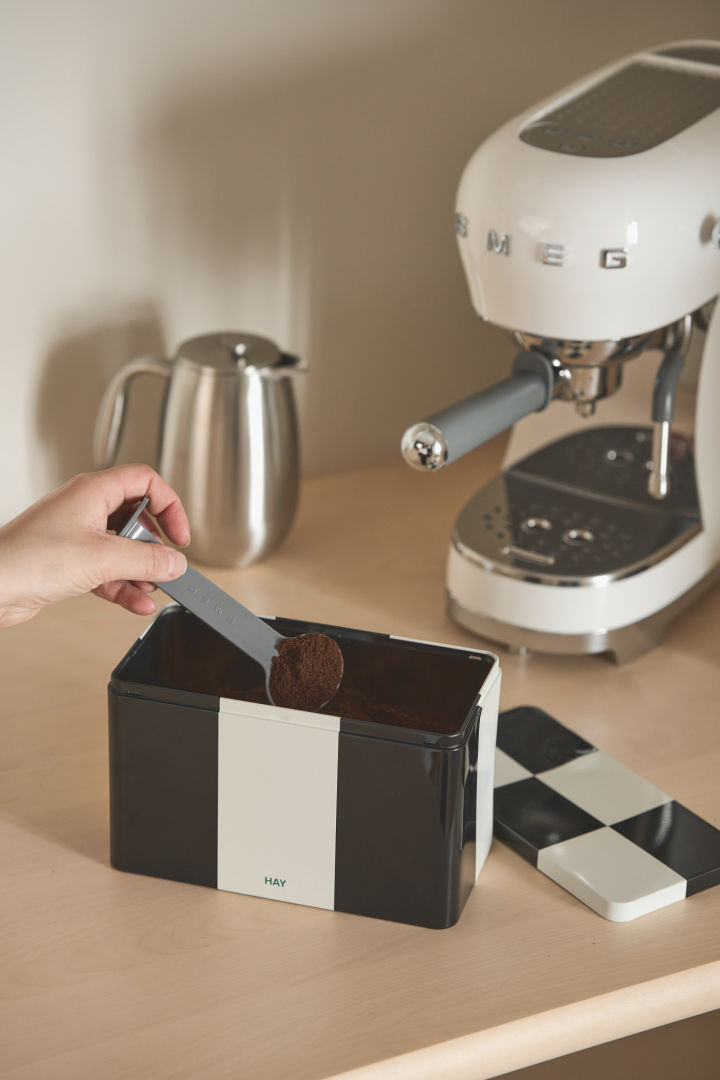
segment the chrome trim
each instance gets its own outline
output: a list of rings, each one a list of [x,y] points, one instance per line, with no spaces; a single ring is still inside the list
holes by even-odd
[[[586,417],[594,413],[595,402],[613,395],[622,385],[623,364],[649,349],[682,352],[688,343],[693,323],[693,316],[688,314],[675,322],[646,333],[620,340],[587,340],[551,339],[521,330],[511,330],[510,334],[516,344],[527,350],[538,352],[552,361],[563,378],[556,378],[554,392],[556,399],[574,403],[579,414]]]
[[[561,576],[540,570],[531,570],[499,562],[463,544],[453,532],[451,543],[458,554],[469,562],[491,573],[525,582],[560,587],[604,587],[614,579],[611,574],[598,575],[594,577],[579,577]],[[519,555],[514,548],[507,546],[499,550],[504,554],[511,554],[517,557],[527,558],[526,554]],[[530,562],[535,556],[531,554]]]
[[[542,257],[542,264],[550,266],[561,267],[564,265],[565,245],[554,243],[544,243],[540,245]]]
[[[602,629],[584,634],[567,634],[533,630],[507,623],[468,609],[447,590],[446,594],[448,615],[461,626],[480,636],[501,644],[516,652],[534,651],[564,655],[592,655],[609,652],[618,664],[624,664],[645,654],[658,645],[667,626],[690,606],[700,596],[720,580],[720,564],[685,593],[670,604],[644,619],[613,630]]]
[[[562,539],[565,543],[579,546],[592,543],[595,538],[591,530],[580,528],[572,528],[565,531],[562,535]]]
[[[511,555],[518,558],[525,559],[527,562],[545,566],[550,566],[554,565],[556,561],[554,557],[545,555],[538,553],[525,550],[512,545],[509,545],[501,549],[501,553],[505,555]]]
[[[546,518],[540,517],[530,517],[521,523],[520,529],[528,535],[532,535],[537,532],[546,532],[550,531],[552,527],[550,522]]]
[[[623,247],[619,248],[605,248],[601,250],[600,259],[600,266],[605,269],[622,269],[627,267],[628,261],[628,248]]]
[[[454,227],[456,235],[460,238],[467,238],[469,231],[469,221],[466,215],[461,212],[456,212],[454,219]]]
[[[499,232],[492,228],[488,231],[487,238],[487,250],[499,255],[509,256],[511,253],[511,235],[503,232]]]
[[[703,333],[708,330],[716,302],[718,298],[714,298],[694,311],[692,315],[693,324]]]
[[[420,421],[406,430],[401,441],[401,452],[405,462],[413,468],[422,471],[430,471],[439,469],[444,467],[448,458],[448,446],[443,432],[435,425],[426,421]]]
[[[653,424],[653,433],[651,469],[648,479],[648,492],[654,499],[661,500],[667,496],[669,489],[668,471],[669,467],[670,421],[660,421]]]
[[[649,332],[618,340],[588,340],[554,339],[537,335],[532,332],[518,329],[509,331],[515,343],[524,349],[535,349],[552,358],[556,357],[563,364],[579,367],[593,367],[623,363],[639,355],[647,349],[674,349],[680,352],[688,340],[692,323],[692,315],[688,314],[675,322]]]
[[[462,557],[492,573],[522,581],[556,587],[583,587],[604,588],[613,582],[627,579],[647,570],[678,550],[687,542],[700,532],[701,526],[698,522],[691,526],[671,543],[656,551],[646,558],[629,564],[620,571],[588,576],[557,575],[539,570],[530,570],[498,562],[470,548],[459,541],[453,532],[451,544]],[[519,558],[527,558],[525,553],[520,553],[518,549],[508,546],[500,549],[502,554],[511,554]]]

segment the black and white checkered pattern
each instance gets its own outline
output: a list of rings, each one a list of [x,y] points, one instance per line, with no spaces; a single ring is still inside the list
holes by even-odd
[[[720,883],[720,831],[536,707],[519,707],[499,714],[495,770],[494,834],[552,879],[605,918],[615,921],[627,921]]]

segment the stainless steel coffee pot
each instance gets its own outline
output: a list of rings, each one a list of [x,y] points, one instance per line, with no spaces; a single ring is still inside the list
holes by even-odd
[[[216,333],[193,338],[181,344],[173,358],[138,358],[124,365],[112,379],[102,399],[95,430],[95,458],[99,468],[112,464],[117,454],[131,381],[138,375],[161,375],[168,383],[160,418],[158,471],[179,494],[188,514],[193,539],[187,553],[195,560],[217,566],[244,566],[269,554],[287,534],[296,512],[299,481],[299,446],[296,410],[291,376],[299,370],[299,358],[282,352],[272,341],[252,334]]]

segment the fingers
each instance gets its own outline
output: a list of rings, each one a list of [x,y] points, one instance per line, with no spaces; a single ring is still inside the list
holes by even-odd
[[[157,586],[153,582],[145,581],[133,581],[127,583],[137,589],[144,594],[149,594],[157,590]],[[119,584],[119,582],[112,582],[107,586]],[[105,585],[98,587],[101,588],[105,588]]]
[[[157,611],[157,605],[146,593],[142,587],[143,583],[136,583],[115,581],[103,585],[93,590],[94,594],[104,599],[116,604],[133,613],[141,615],[151,615]]]
[[[117,466],[92,475],[102,479],[103,491],[106,507],[106,517],[110,518],[120,506],[149,496],[148,510],[159,522],[164,532],[172,542],[185,547],[190,541],[190,531],[187,516],[178,495],[153,469],[143,464]]]
[[[187,560],[183,554],[163,544],[126,539],[107,533],[99,541],[98,555],[99,585],[117,582],[138,583],[145,582],[149,583],[173,580],[183,574],[187,568]]]
[[[136,587],[145,594],[148,594],[156,590],[156,586],[153,582],[147,581],[142,581],[138,582],[129,583]]]

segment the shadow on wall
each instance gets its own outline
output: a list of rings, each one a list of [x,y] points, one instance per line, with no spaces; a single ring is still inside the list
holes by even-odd
[[[142,134],[139,157],[146,169],[147,220],[155,253],[175,276],[175,300],[182,297],[181,313],[216,311],[219,324],[232,312],[236,329],[265,333],[301,356],[311,370],[299,389],[304,464],[310,473],[399,458],[399,440],[405,425],[499,377],[513,350],[500,331],[483,325],[472,310],[453,235],[454,198],[462,167],[482,136],[526,101],[523,92],[511,86],[502,103],[485,100],[468,116],[468,104],[478,99],[478,86],[505,79],[500,55],[485,57],[482,79],[478,79],[477,54],[484,23],[482,11],[462,6],[476,44],[459,41],[452,18],[441,18],[434,39],[315,62],[312,67],[266,72],[264,82],[235,75],[232,81],[190,92],[158,112]],[[198,332],[198,325],[183,325],[180,336]]]
[[[76,328],[59,338],[46,357],[37,400],[37,431],[51,469],[50,482],[55,485],[80,472],[97,468],[91,453],[95,421],[103,392],[113,374],[130,359],[143,355],[163,355],[165,351],[162,331],[153,306],[148,304],[138,306],[103,322],[76,320]],[[147,378],[135,383],[130,392],[130,406],[117,458],[118,462],[143,461],[155,466],[157,460],[158,416],[165,387],[158,380]]]
[[[304,64],[301,56],[271,70],[223,73],[212,86],[188,87],[153,115],[140,134],[139,157],[146,172],[147,224],[162,265],[176,268],[182,313],[214,311],[241,329],[265,333],[302,357],[311,370],[299,394],[305,472],[314,473],[398,459],[400,434],[408,424],[503,377],[515,350],[503,331],[483,323],[473,311],[453,235],[454,198],[464,166],[480,142],[518,112],[612,59],[683,31],[683,15],[663,8],[667,29],[648,29],[648,13],[656,9],[645,0],[624,20],[621,36],[602,8],[573,7],[559,0],[522,4],[452,0],[438,7],[421,32],[338,51]],[[197,332],[198,326],[184,325],[178,335]],[[537,64],[542,55],[553,55],[553,64]],[[557,48],[558,22],[566,48]]]
[[[287,63],[226,67],[213,75],[191,68],[170,84],[151,80],[157,39],[139,23],[128,46],[127,97],[135,109],[128,132],[101,124],[107,173],[119,155],[140,196],[132,211],[156,292],[152,297],[174,344],[197,333],[234,329],[265,334],[301,357],[311,370],[298,389],[305,473],[315,473],[399,459],[399,438],[407,425],[505,376],[514,348],[503,331],[482,322],[472,309],[453,234],[454,198],[463,168],[479,143],[512,116],[611,59],[658,41],[688,34],[686,13],[676,6],[643,0],[623,9],[622,33],[603,5],[568,5],[566,0],[514,3],[503,0],[449,0],[441,5],[417,1],[424,17],[359,44],[326,40],[326,52],[288,54]],[[88,465],[90,434],[103,383],[131,355],[158,349],[160,334],[152,310],[138,317],[94,321],[60,341],[48,359],[39,408],[40,433],[56,454],[58,476]],[[227,34],[243,31],[242,5],[228,5]],[[108,182],[108,216],[120,209],[125,190]],[[211,38],[198,23],[197,54],[212,54]]]

